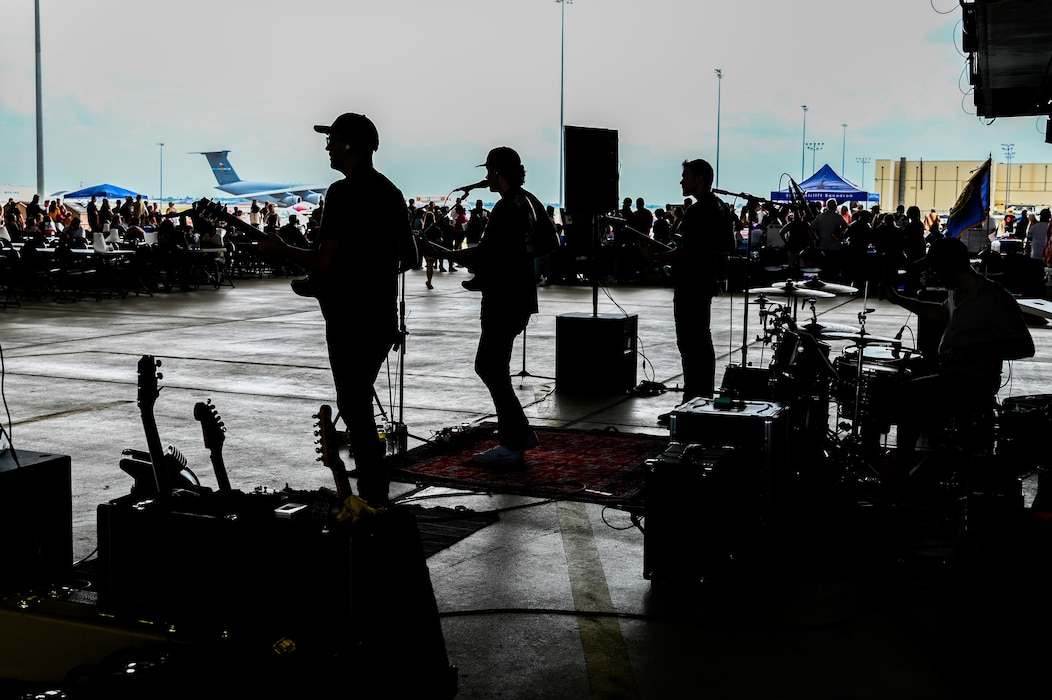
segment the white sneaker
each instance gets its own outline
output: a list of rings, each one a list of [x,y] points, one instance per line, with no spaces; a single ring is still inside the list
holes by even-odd
[[[492,466],[500,466],[519,465],[523,464],[523,450],[512,450],[502,445],[497,445],[482,452],[474,454],[471,459],[472,463],[481,465]]]

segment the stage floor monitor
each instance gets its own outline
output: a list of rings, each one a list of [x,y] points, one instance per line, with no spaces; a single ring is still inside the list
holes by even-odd
[[[634,315],[572,312],[556,316],[556,391],[594,394],[614,394],[630,391],[636,385],[636,352],[638,317]]]

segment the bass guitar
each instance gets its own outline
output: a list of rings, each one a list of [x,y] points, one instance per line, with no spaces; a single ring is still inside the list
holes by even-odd
[[[220,492],[229,494],[232,490],[224,462],[222,452],[226,429],[210,399],[207,403],[203,402],[196,403],[194,409],[194,416],[201,424],[203,434],[204,446],[209,450],[210,458],[216,477]]]
[[[332,408],[324,403],[314,417],[317,421],[315,435],[318,439],[316,452],[320,455],[317,461],[321,462],[332,472],[335,482],[337,495],[342,502],[353,494],[346,469],[338,451],[338,439],[332,416]]]

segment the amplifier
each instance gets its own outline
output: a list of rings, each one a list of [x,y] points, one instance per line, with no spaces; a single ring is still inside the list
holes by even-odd
[[[573,392],[597,394],[612,394],[630,391],[636,384],[636,348],[638,317],[634,315],[575,313],[560,314],[556,318],[556,389],[561,392]]]
[[[72,569],[72,531],[71,460],[69,456],[19,450],[17,463],[8,449],[0,457],[0,532],[4,533],[0,541],[0,593],[25,590],[37,584],[66,579]]]
[[[701,445],[673,442],[661,455],[646,461],[644,479],[645,515],[643,573],[646,579],[661,582],[696,582],[709,575],[722,572],[737,555],[744,553],[760,521],[750,515],[751,508],[743,502],[752,495],[754,477],[735,463],[734,448],[707,448]]]
[[[360,522],[336,521],[333,515],[340,504],[326,491],[306,492],[287,489],[279,491],[196,493],[149,501],[130,495],[98,506],[99,603],[105,610],[124,620],[147,619],[173,626],[183,636],[207,638],[218,632],[233,638],[268,641],[288,638],[299,648],[354,650],[354,661],[360,668],[350,670],[357,688],[378,688],[398,673],[410,672],[409,687],[427,683],[435,697],[448,697],[437,690],[456,681],[455,668],[449,665],[435,598],[415,515],[401,507],[389,506],[384,513],[363,518]]]
[[[344,633],[350,622],[351,552],[349,531],[312,520],[310,506],[287,518],[290,503],[312,504],[294,492],[233,492],[229,494],[209,493],[174,497],[165,503],[128,496],[97,506],[100,604],[117,615],[159,621],[194,630],[236,629],[253,633],[313,636]]]

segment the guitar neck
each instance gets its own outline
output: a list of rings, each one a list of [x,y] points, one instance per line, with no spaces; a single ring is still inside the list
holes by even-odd
[[[163,447],[159,435],[153,409],[159,391],[158,382],[160,375],[155,370],[160,364],[153,356],[143,355],[138,364],[138,402],[152,468],[155,485],[158,497],[166,494],[170,486]]]
[[[192,210],[211,222],[224,224],[243,233],[253,240],[258,242],[266,237],[264,233],[255,227],[230,214],[223,205],[205,198],[194,203]]]

